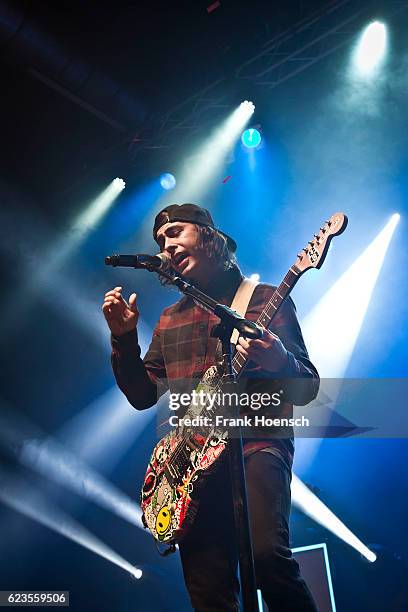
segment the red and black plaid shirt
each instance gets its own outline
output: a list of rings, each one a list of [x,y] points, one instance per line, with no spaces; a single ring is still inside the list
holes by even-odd
[[[144,409],[156,404],[159,396],[169,387],[172,392],[192,391],[186,387],[194,378],[197,383],[206,370],[217,362],[216,351],[218,340],[210,335],[213,327],[219,322],[218,318],[199,307],[188,297],[184,297],[175,304],[164,310],[155,328],[150,346],[143,360],[137,338],[137,332],[130,332],[118,338],[112,337],[112,365],[117,384],[135,408]],[[288,401],[292,404],[305,405],[317,395],[319,384],[319,377],[316,369],[309,359],[292,300],[287,298],[273,320],[269,330],[278,335],[288,352],[288,364],[283,371],[267,374],[268,379],[302,379],[302,384],[290,388]],[[270,438],[245,440],[244,449],[246,455],[262,448],[276,449],[276,453],[291,467],[293,456],[293,437],[287,436],[283,439]],[[226,273],[206,290],[212,297],[225,304],[230,304],[241,281],[241,275],[236,268]],[[269,300],[275,288],[265,284],[258,284],[252,296],[245,317],[256,321]],[[245,371],[247,376],[264,375],[254,364],[249,363]]]

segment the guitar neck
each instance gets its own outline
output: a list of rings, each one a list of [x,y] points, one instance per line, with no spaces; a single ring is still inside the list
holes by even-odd
[[[283,302],[289,295],[299,279],[302,273],[295,265],[292,265],[281,283],[274,292],[271,298],[258,318],[256,323],[264,328],[268,328]],[[238,376],[246,364],[247,360],[244,356],[237,352],[236,353],[233,360],[233,367],[236,374]]]

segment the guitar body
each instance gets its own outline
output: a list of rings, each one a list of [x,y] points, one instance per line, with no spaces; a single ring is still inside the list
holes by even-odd
[[[141,505],[145,527],[149,528],[156,540],[170,544],[178,542],[183,536],[192,522],[198,508],[197,494],[204,477],[212,471],[216,462],[226,447],[227,437],[216,433],[205,438],[199,435],[187,438],[173,431],[159,441],[152,453],[141,492]]]

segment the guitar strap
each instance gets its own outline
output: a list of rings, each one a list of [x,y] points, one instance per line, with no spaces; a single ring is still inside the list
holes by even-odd
[[[246,312],[250,301],[254,291],[258,283],[248,278],[244,277],[240,285],[237,290],[230,307],[237,312],[240,316],[245,317]],[[231,343],[235,345],[238,340],[239,334],[238,330],[234,329],[231,339]]]

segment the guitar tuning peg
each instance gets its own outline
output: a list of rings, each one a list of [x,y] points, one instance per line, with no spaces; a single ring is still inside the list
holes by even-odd
[[[304,247],[302,250],[306,253],[308,252],[308,249]]]
[[[301,261],[303,258],[303,254],[302,253],[298,253],[297,256]]]
[[[324,226],[322,227],[320,227],[321,232],[324,233],[325,233],[326,229]]]
[[[318,234],[314,234],[314,238],[315,238],[317,242],[319,242],[319,238],[320,238]]]

